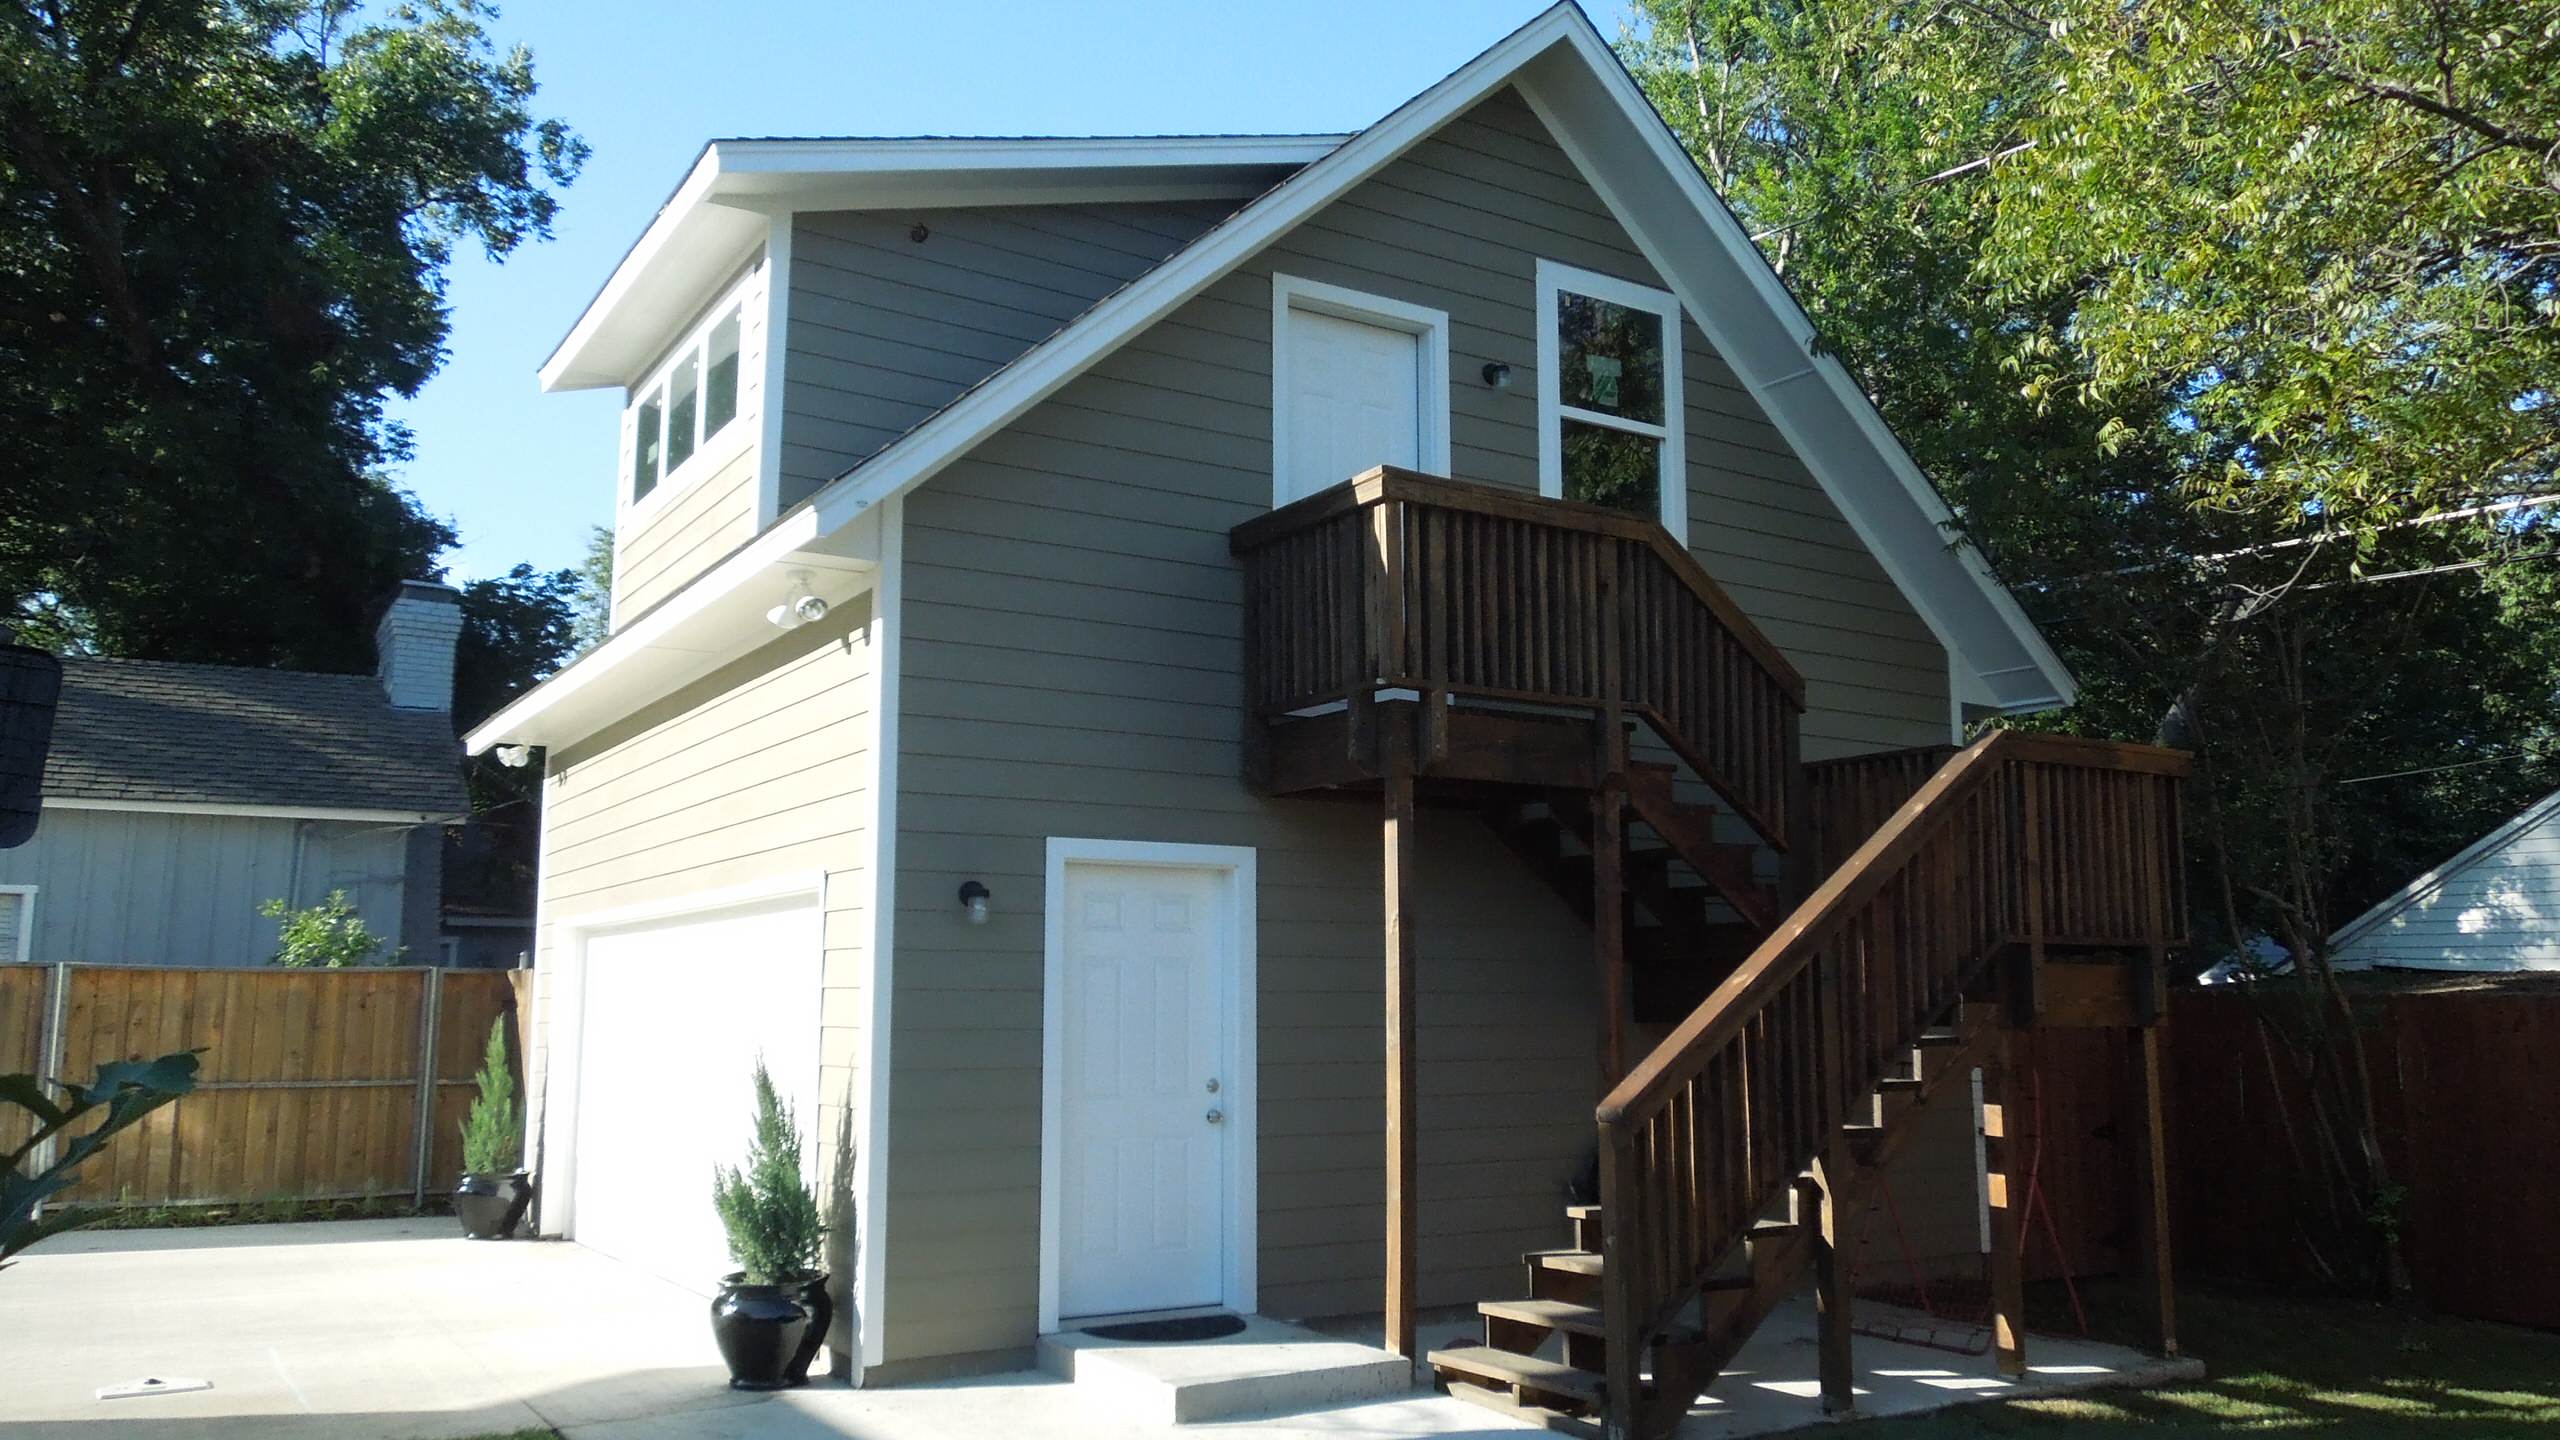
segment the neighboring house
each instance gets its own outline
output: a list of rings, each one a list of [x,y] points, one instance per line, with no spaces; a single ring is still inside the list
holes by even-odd
[[[1725,1063],[1663,1038],[1808,889],[1808,824],[1836,863],[1927,780],[1880,868],[1920,855],[1950,878],[1866,1038],[1900,1057],[2019,926],[1959,880],[1948,825],[1988,824],[2027,741],[1819,770],[1822,800],[1797,763],[1949,742],[1968,720],[2066,704],[2071,680],[1973,550],[1949,543],[1949,514],[1588,23],[1562,4],[1356,136],[714,142],[540,371],[545,387],[623,393],[612,637],[467,737],[545,749],[535,1074],[544,1228],[704,1286],[727,1265],[697,1174],[742,1144],[749,1065],[760,1055],[812,1125],[821,1176],[851,1152],[859,1366],[867,1383],[1022,1362],[1038,1335],[1083,1316],[1211,1305],[1301,1317],[1380,1309],[1409,1347],[1413,1307],[1517,1294],[1521,1254],[1564,1237],[1558,1206],[1591,1167],[1601,1083],[1635,1067]],[[1979,1263],[1974,1135],[1961,1097],[1934,1107],[1900,1201],[1921,1244]],[[2049,914],[2044,935],[2163,945],[2174,825],[2115,846],[2120,924]],[[2122,816],[2152,820],[2171,756],[2108,751]],[[1597,1256],[1548,1263],[1542,1283],[1597,1301]],[[2098,773],[2047,743],[2053,798]],[[1928,948],[1968,916],[1997,932],[1961,955]],[[1749,1217],[1723,1210],[1694,1224],[1721,1254]],[[1752,1186],[1796,1168],[1763,1133]],[[1777,986],[1801,958],[1792,942],[1755,972]]]
[[[2553,793],[2339,929],[2331,939],[2333,963],[2339,969],[2405,968],[2495,972],[2560,970],[2560,792]]]
[[[433,963],[438,953],[442,832],[468,812],[450,711],[460,597],[442,585],[408,582],[376,628],[381,665],[374,677],[78,656],[66,659],[37,832],[27,845],[0,853],[0,960],[210,966],[263,965],[277,950],[278,922],[258,912],[272,898],[307,906],[343,890],[370,930],[407,949],[409,963]]]

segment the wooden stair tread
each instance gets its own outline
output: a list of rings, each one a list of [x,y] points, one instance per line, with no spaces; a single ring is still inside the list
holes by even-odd
[[[1528,1252],[1521,1257],[1527,1264],[1592,1276],[1603,1275],[1604,1263],[1602,1256],[1588,1251],[1560,1249]]]
[[[1602,1213],[1602,1207],[1597,1204],[1578,1204],[1565,1207],[1565,1214],[1569,1220],[1580,1220],[1596,1218]]]
[[[1967,1037],[1959,1030],[1943,1027],[1924,1031],[1917,1037],[1916,1045],[1929,1048],[1946,1048],[1964,1045]]]
[[[1481,1346],[1429,1351],[1426,1361],[1436,1369],[1478,1382],[1564,1396],[1595,1405],[1601,1402],[1605,1387],[1603,1377],[1568,1365]]]
[[[1605,1334],[1605,1316],[1597,1307],[1550,1299],[1511,1299],[1479,1302],[1478,1309],[1480,1315],[1542,1326],[1559,1331],[1596,1336]]]

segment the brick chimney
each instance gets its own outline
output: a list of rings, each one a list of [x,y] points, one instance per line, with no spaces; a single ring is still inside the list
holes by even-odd
[[[449,587],[428,581],[404,581],[376,627],[377,676],[394,708],[449,712],[453,705],[455,652],[462,623],[459,593]]]

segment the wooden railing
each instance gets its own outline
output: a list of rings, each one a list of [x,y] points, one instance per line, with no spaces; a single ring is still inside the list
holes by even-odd
[[[1794,668],[1660,525],[1623,512],[1391,469],[1380,469],[1236,527],[1230,547],[1246,564],[1246,697],[1257,718],[1268,720],[1389,689],[1578,709],[1640,718],[1773,845],[1784,847],[1804,684]]]
[[[1758,949],[1610,1093],[1597,1112],[1606,1258],[1603,1286],[1613,1432],[1632,1435],[1638,1362],[1648,1345],[1674,1323],[1755,1221],[1823,1149],[1853,1100],[1869,1095],[1928,1027],[1947,1016],[1981,968],[2009,943],[2062,936],[2130,945],[2176,944],[2185,936],[2177,885],[2177,788],[2186,760],[2176,752],[2000,731],[1954,755],[1913,791]],[[1881,761],[1858,784],[1888,784],[1907,764]]]

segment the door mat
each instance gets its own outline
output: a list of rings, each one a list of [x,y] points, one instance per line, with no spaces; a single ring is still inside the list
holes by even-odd
[[[1123,1323],[1093,1328],[1085,1333],[1110,1340],[1167,1343],[1213,1340],[1238,1334],[1246,1328],[1246,1322],[1240,1317],[1230,1314]]]

